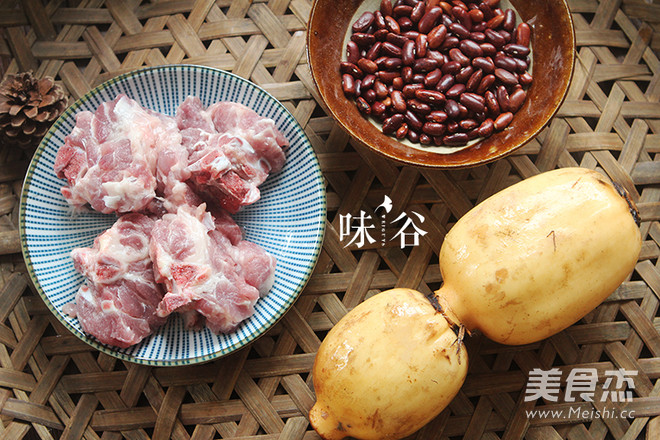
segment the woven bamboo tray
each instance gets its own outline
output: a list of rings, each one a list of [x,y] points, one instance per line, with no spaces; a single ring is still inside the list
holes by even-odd
[[[327,184],[328,215],[325,242],[315,273],[294,307],[271,331],[248,347],[222,359],[202,365],[172,368],[154,368],[126,363],[93,350],[73,336],[53,318],[29,282],[20,251],[17,227],[18,198],[30,154],[0,145],[0,437],[7,439],[34,438],[315,440],[319,438],[308,424],[307,413],[314,401],[310,371],[316,350],[326,332],[350,309],[372,294],[398,285],[430,292],[441,284],[436,258],[444,234],[461,215],[485,197],[526,177],[558,167],[576,166],[597,169],[623,185],[639,204],[642,220],[643,251],[633,274],[603,305],[571,328],[550,339],[526,347],[501,347],[476,335],[467,340],[471,368],[463,389],[447,410],[412,438],[423,440],[457,438],[512,439],[660,439],[660,261],[660,3],[656,0],[569,0],[576,28],[578,54],[574,77],[566,101],[556,117],[538,137],[509,158],[468,170],[439,172],[402,167],[355,147],[347,135],[322,110],[306,62],[304,37],[312,0],[185,0],[141,2],[137,0],[0,0],[0,66],[4,74],[31,70],[38,76],[54,76],[74,100],[108,78],[140,67],[176,63],[195,63],[228,70],[256,82],[282,101],[304,127],[319,158]],[[637,371],[632,401],[619,406],[635,412],[636,418],[591,417],[575,414],[560,418],[529,417],[525,411],[538,407],[562,409],[561,402],[523,401],[527,378],[533,368],[548,369],[555,367],[566,375],[576,367],[597,369],[602,383],[606,371],[619,368]],[[417,211],[426,217],[426,234],[418,246],[401,248],[396,241],[357,248],[340,239],[340,215],[374,210],[389,195],[397,212]],[[580,401],[580,409],[597,410],[601,404]]]

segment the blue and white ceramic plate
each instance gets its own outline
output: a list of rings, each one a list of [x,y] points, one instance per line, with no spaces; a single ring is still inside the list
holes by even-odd
[[[307,282],[315,265],[322,244],[326,214],[325,189],[318,161],[302,128],[284,106],[262,89],[247,80],[220,70],[199,66],[176,65],[141,70],[119,76],[101,85],[73,104],[54,124],[39,145],[26,176],[21,197],[20,226],[23,255],[35,286],[54,315],[79,338],[101,351],[125,360],[143,364],[162,366],[183,365],[207,361],[227,354],[253,341],[274,325],[296,300]],[[73,248],[91,246],[95,237],[112,225],[116,217],[93,212],[74,215],[59,190],[66,182],[55,175],[53,168],[57,152],[75,125],[75,115],[82,110],[95,111],[101,103],[114,99],[118,93],[125,93],[146,107],[172,116],[181,102],[189,95],[198,96],[206,106],[221,100],[238,102],[275,121],[278,128],[290,142],[285,167],[279,173],[271,175],[261,187],[261,199],[235,216],[236,221],[244,228],[247,239],[260,245],[277,258],[275,285],[268,294],[257,302],[255,313],[233,333],[217,335],[207,330],[192,331],[185,328],[181,317],[173,317],[156,333],[139,344],[126,349],[105,345],[83,332],[77,320],[62,312],[63,306],[73,300],[84,278],[74,269],[70,253]]]

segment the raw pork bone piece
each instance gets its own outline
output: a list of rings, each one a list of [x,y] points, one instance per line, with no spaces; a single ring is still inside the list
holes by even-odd
[[[189,152],[189,160],[190,184],[204,199],[218,203],[225,209],[233,213],[237,212],[241,207],[256,202],[260,196],[258,188],[266,179],[270,173],[280,171],[285,161],[284,147],[288,145],[286,138],[277,129],[273,120],[261,116],[242,104],[224,101],[216,103],[205,109],[199,98],[189,96],[178,108],[176,116],[177,123],[182,135],[182,142]]]
[[[62,188],[62,193],[68,202],[76,208],[81,208],[87,204],[101,213],[121,213],[143,211],[154,199],[157,185],[156,174],[158,155],[161,150],[180,148],[181,135],[173,118],[144,108],[134,100],[120,93],[113,101],[103,103],[94,113],[84,111],[77,114],[76,125],[58,152],[54,168],[58,177],[67,179],[69,185]]]
[[[157,281],[164,283],[167,292],[158,307],[158,315],[164,317],[174,312],[182,313],[188,326],[200,326],[203,322],[214,333],[225,333],[233,331],[241,322],[253,314],[255,304],[259,297],[265,295],[272,287],[276,262],[274,258],[256,244],[243,240],[241,230],[229,215],[221,211],[212,216],[203,204],[197,207],[181,206],[176,213],[165,214],[154,226],[150,250]]]
[[[76,269],[88,279],[78,292],[71,312],[75,313],[83,330],[92,335],[102,343],[124,348],[138,343],[164,323],[166,319],[157,315],[156,310],[163,296],[162,287],[156,283],[149,253],[150,234],[156,220],[138,213],[132,213],[121,216],[114,225],[96,238],[92,248],[78,248],[71,253]]]

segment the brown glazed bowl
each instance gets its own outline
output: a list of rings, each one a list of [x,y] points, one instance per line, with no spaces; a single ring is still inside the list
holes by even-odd
[[[431,151],[418,144],[414,147],[384,134],[358,111],[354,101],[344,95],[341,83],[340,64],[345,53],[345,39],[350,36],[352,22],[365,10],[374,11],[379,10],[380,0],[316,0],[313,5],[308,27],[307,44],[308,59],[313,79],[328,110],[350,135],[361,144],[391,159],[405,164],[423,167],[446,168],[465,168],[490,162],[508,155],[528,142],[545,127],[563,102],[572,76],[575,57],[575,39],[572,19],[566,0],[508,0],[519,16],[518,23],[525,20],[532,28],[531,49],[533,82],[527,90],[527,98],[507,128],[464,149],[457,148],[446,154]]]

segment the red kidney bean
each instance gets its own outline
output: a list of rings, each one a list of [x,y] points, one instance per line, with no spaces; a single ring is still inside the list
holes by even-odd
[[[450,74],[454,75],[459,72],[462,67],[460,63],[460,62],[451,60],[453,61],[449,61],[442,65],[441,69],[444,74]]]
[[[438,62],[434,59],[428,57],[424,58],[420,58],[414,61],[413,70],[417,72],[428,72],[433,70],[438,67]]]
[[[491,19],[487,21],[487,27],[490,29],[496,29],[501,26],[504,20],[504,14],[495,14]]]
[[[421,101],[417,99],[414,98],[407,101],[407,106],[413,111],[418,114],[424,115],[430,113],[432,109],[431,108],[428,104]]]
[[[375,18],[374,14],[370,11],[366,11],[352,24],[352,31],[357,33],[366,32],[373,23]]]
[[[483,43],[479,44],[479,45],[482,50],[484,58],[485,57],[490,57],[495,56],[497,52],[497,48],[491,43],[485,42],[487,43]]]
[[[494,129],[498,131],[502,130],[510,124],[513,118],[513,113],[509,112],[507,112],[500,114],[494,121]]]
[[[492,91],[489,90],[484,93],[485,104],[490,114],[495,116],[500,114],[501,110],[497,99],[495,95]]]
[[[489,28],[484,31],[484,33],[487,39],[491,44],[497,48],[501,48],[502,47],[506,44],[506,42],[504,38],[499,32],[495,31]]]
[[[413,8],[410,15],[410,19],[415,23],[418,23],[424,14],[426,10],[426,2],[424,1],[419,1]]]
[[[387,134],[391,134],[395,132],[404,122],[405,118],[403,114],[397,113],[386,119],[383,124],[382,129],[383,133]]]
[[[474,71],[469,78],[466,83],[466,90],[470,92],[475,92],[481,81],[483,77],[483,70],[479,69],[475,71]]]
[[[414,24],[410,18],[408,17],[401,17],[396,21],[398,21],[401,33],[408,31],[413,29]]]
[[[351,40],[347,43],[346,54],[346,58],[347,62],[351,63],[356,64],[360,57],[360,50],[356,42]]]
[[[495,83],[496,79],[496,77],[492,74],[488,74],[483,77],[480,82],[476,90],[476,93],[482,95]]]
[[[422,58],[426,56],[428,47],[428,38],[426,34],[419,34],[415,39],[415,48],[417,56]]]
[[[408,125],[404,123],[396,130],[395,135],[395,137],[400,140],[406,138],[407,135],[409,130]]]
[[[380,66],[380,67],[390,71],[394,71],[398,69],[402,66],[402,62],[401,58],[391,57],[389,57],[384,60]]]
[[[361,90],[361,95],[369,104],[373,104],[376,101],[377,97],[375,91],[372,89],[367,89],[366,91],[362,85]]]
[[[377,77],[373,74],[366,74],[362,80],[362,88],[363,90],[370,89],[372,88]]]
[[[504,46],[503,49],[505,53],[511,56],[519,58],[523,58],[529,55],[530,51],[528,47],[523,45],[510,43]]]
[[[460,127],[457,121],[453,120],[447,123],[447,131],[450,133],[455,133],[459,131]]]
[[[385,41],[387,37],[387,36],[390,32],[385,28],[381,29],[379,29],[373,33],[374,38],[378,41]]]
[[[469,119],[463,119],[460,121],[458,123],[460,129],[467,132],[473,130],[479,126],[479,124],[476,120],[467,118]]]
[[[354,77],[351,75],[346,73],[342,75],[342,86],[343,92],[347,95],[355,95],[356,93],[356,87]]]
[[[469,14],[472,21],[472,23],[478,23],[484,20],[484,16],[483,12],[479,9],[472,9],[467,13]]]
[[[470,30],[460,23],[453,23],[448,26],[448,30],[461,39],[469,38],[470,34]]]
[[[483,13],[484,17],[484,20],[488,21],[494,17],[495,15],[494,11],[492,9],[487,3],[483,2],[478,5],[479,10]]]
[[[367,50],[365,54],[365,58],[372,60],[373,60],[377,59],[380,55],[380,51],[382,44],[382,42],[377,42]]]
[[[529,46],[530,42],[531,31],[530,26],[525,22],[521,22],[517,27],[514,33],[514,37],[516,44],[524,46]]]
[[[415,97],[415,94],[416,90],[423,89],[424,85],[420,83],[412,83],[414,84],[409,84],[404,86],[402,90],[403,95],[407,99],[411,99]]]
[[[443,137],[442,143],[449,146],[461,146],[466,144],[469,140],[469,139],[466,133],[455,133]]]
[[[442,8],[444,13],[447,14],[451,14],[452,5],[445,1],[439,1],[438,3],[441,8]]]
[[[504,18],[502,24],[502,28],[511,33],[514,29],[516,21],[515,12],[511,9],[509,8],[504,11]]]
[[[361,96],[356,99],[357,106],[359,111],[364,114],[368,115],[371,114],[371,107],[367,101]]]
[[[358,46],[363,47],[372,46],[375,42],[375,37],[373,34],[363,33],[355,33],[351,35],[351,40],[355,42]]]
[[[495,95],[500,108],[504,112],[510,111],[510,98],[505,86],[501,85],[496,88]]]
[[[396,113],[403,113],[407,110],[407,106],[406,101],[402,92],[397,90],[393,90],[390,95],[392,100],[392,107]]]
[[[389,94],[389,91],[387,87],[384,83],[377,79],[374,83],[373,89],[376,93],[379,100],[385,99]]]
[[[485,119],[477,129],[477,133],[478,133],[480,137],[484,137],[484,138],[488,137],[492,135],[494,130],[494,124],[492,118],[487,118],[489,119]]]
[[[415,91],[415,98],[420,101],[428,104],[435,105],[443,104],[446,100],[445,95],[441,92],[434,90],[420,89]]]
[[[426,134],[425,133],[421,133],[419,136],[419,143],[423,145],[430,145],[432,141],[432,138]]]
[[[362,71],[367,73],[368,74],[374,74],[378,69],[378,65],[373,61],[366,58],[361,58],[358,62],[358,66]]]
[[[457,62],[463,67],[467,66],[470,64],[471,60],[458,48],[451,48],[448,53],[450,59]]]
[[[392,15],[393,11],[393,6],[391,1],[389,0],[381,0],[380,7],[380,13],[384,15]]]
[[[433,122],[425,122],[422,128],[423,133],[432,136],[441,136],[445,134],[447,128],[445,124]]]
[[[521,88],[516,90],[509,95],[509,109],[512,113],[516,113],[522,106],[527,96],[527,92]]]
[[[411,83],[413,79],[413,71],[411,67],[410,66],[406,66],[402,68],[401,72],[401,76],[405,84]]]
[[[485,99],[483,96],[473,93],[469,92],[465,92],[460,95],[459,102],[469,109],[475,112],[480,112],[484,111],[485,107]]]
[[[435,60],[438,62],[438,66],[441,67],[446,61],[447,63],[447,57],[442,53],[436,50],[428,50],[427,53],[427,57]]]
[[[497,32],[501,35],[506,45],[506,43],[510,43],[512,39],[512,34],[509,32],[504,30],[500,30]]]
[[[437,90],[444,93],[445,92],[451,87],[455,84],[455,79],[453,75],[449,74],[444,74],[439,81],[436,87],[436,91]]]
[[[385,114],[387,110],[387,108],[384,103],[380,101],[375,101],[371,106],[371,112],[372,116],[374,116],[378,118]]]
[[[459,97],[466,90],[466,86],[465,85],[460,83],[456,83],[445,92],[445,96],[450,99],[454,99]]]
[[[469,31],[472,27],[472,20],[467,11],[467,8],[458,7],[457,5],[452,8],[452,14],[458,21],[463,27]]]
[[[526,86],[530,85],[532,83],[533,79],[532,75],[528,72],[523,72],[519,77],[519,81],[521,85]]]
[[[460,83],[467,84],[468,79],[470,78],[474,71],[473,67],[468,65],[468,66],[462,68],[455,76],[456,81]]]
[[[405,66],[413,66],[415,59],[415,43],[411,40],[407,40],[403,46],[401,50],[401,55],[402,61]]]
[[[446,37],[448,32],[447,28],[444,24],[440,24],[432,29],[428,34],[427,38],[428,40],[428,47],[432,49],[436,49],[442,46]]]
[[[423,73],[416,73],[413,75],[412,82],[415,83],[423,83],[424,77],[425,79],[425,74]]]
[[[484,72],[488,74],[493,72],[495,68],[495,65],[493,61],[490,57],[477,57],[472,59],[472,64],[475,68],[483,70]]]
[[[409,38],[401,34],[397,34],[389,32],[388,32],[386,36],[385,41],[386,41],[396,46],[401,47],[408,41],[409,41]]]
[[[483,55],[483,51],[477,42],[469,39],[463,39],[459,44],[459,48],[462,53],[467,57],[472,58],[480,57]]]
[[[459,38],[453,35],[448,35],[450,36],[447,36],[442,44],[439,49],[443,51],[448,50],[450,49],[458,46],[460,42]]]
[[[419,134],[415,131],[409,128],[407,135],[407,139],[411,142],[414,143],[418,143],[419,141]]]
[[[439,82],[442,77],[442,71],[438,68],[436,68],[436,69],[426,74],[423,83],[426,88],[431,89],[435,87]]]
[[[460,109],[458,104],[455,100],[451,99],[447,99],[444,109],[450,119],[456,119],[460,114]]]
[[[361,69],[359,67],[352,63],[347,62],[344,62],[340,63],[340,72],[343,73],[347,73],[351,75],[356,79],[361,78],[363,77],[363,73]]]
[[[405,121],[408,123],[409,127],[417,131],[421,131],[423,126],[423,123],[415,113],[410,110],[407,110],[405,114]]]
[[[496,68],[494,72],[496,78],[500,80],[504,84],[508,86],[512,86],[518,84],[518,78],[511,72],[502,68]]]
[[[408,5],[397,5],[393,7],[393,15],[396,17],[408,16],[409,17],[412,11],[412,7]]]
[[[405,83],[402,77],[400,76],[393,78],[392,83],[392,88],[396,90],[402,90],[403,87]]]
[[[432,7],[426,9],[425,13],[419,21],[418,24],[418,28],[419,32],[428,34],[429,31],[434,27],[437,20],[442,13],[442,9],[439,7]]]
[[[390,41],[386,41],[382,43],[381,49],[381,53],[386,56],[393,57],[401,57],[402,55],[402,51],[401,47],[398,46],[389,42]]]
[[[493,61],[495,66],[502,69],[507,70],[512,72],[516,70],[517,64],[514,58],[504,55],[497,55]]]
[[[448,116],[446,112],[441,110],[435,110],[427,115],[426,114],[426,119],[431,122],[442,123],[443,123],[448,120]]]

